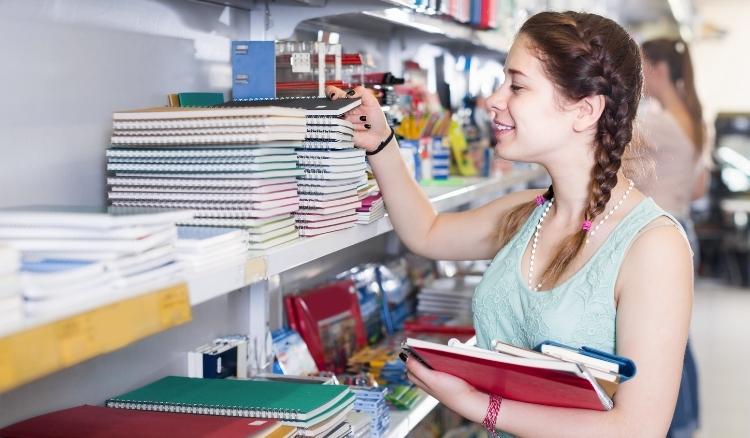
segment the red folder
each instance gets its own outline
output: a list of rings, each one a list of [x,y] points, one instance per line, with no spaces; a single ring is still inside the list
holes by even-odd
[[[156,412],[108,408],[84,405],[38,416],[0,429],[0,436],[4,438],[130,438],[134,437],[147,438],[179,437],[188,438],[241,438],[265,436],[280,426],[277,421],[247,418]]]
[[[356,290],[351,279],[331,283],[303,292],[296,296],[287,296],[284,302],[290,327],[300,333],[319,369],[337,372],[344,371],[348,357],[366,345],[366,336]]]
[[[449,346],[407,338],[406,345],[413,355],[433,369],[459,377],[483,392],[496,394],[508,399],[524,402],[552,406],[606,411],[612,408],[611,400],[593,378],[591,380],[576,374],[577,364],[561,361],[518,358],[478,348]]]

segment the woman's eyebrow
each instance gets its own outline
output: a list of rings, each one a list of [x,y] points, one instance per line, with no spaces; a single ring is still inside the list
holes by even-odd
[[[507,70],[507,74],[511,74],[518,75],[526,77],[528,76],[519,70],[512,68],[508,69]]]

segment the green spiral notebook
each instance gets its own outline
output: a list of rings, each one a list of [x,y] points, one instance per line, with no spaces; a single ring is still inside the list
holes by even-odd
[[[277,419],[286,424],[305,428],[318,423],[350,407],[353,403],[356,396],[345,385],[313,385],[298,383],[240,380],[208,379],[168,376],[138,389],[107,400],[107,407],[154,411]]]

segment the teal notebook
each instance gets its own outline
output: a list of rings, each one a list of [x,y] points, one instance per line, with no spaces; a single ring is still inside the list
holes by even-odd
[[[303,427],[323,421],[351,405],[354,400],[354,394],[345,385],[313,385],[297,383],[242,380],[206,379],[168,376],[138,389],[107,400],[106,406],[115,408],[213,415],[234,416],[277,419],[285,422]]]

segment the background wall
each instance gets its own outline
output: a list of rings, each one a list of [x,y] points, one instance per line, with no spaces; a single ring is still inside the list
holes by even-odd
[[[183,0],[2,0],[0,4],[0,51],[4,60],[0,69],[0,83],[4,85],[0,112],[0,207],[13,205],[54,204],[105,205],[105,153],[111,128],[111,115],[114,110],[166,104],[166,94],[178,91],[228,91],[231,87],[230,40],[249,37],[250,30],[249,12]]]

